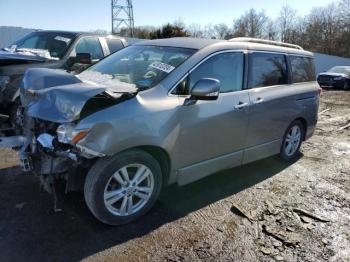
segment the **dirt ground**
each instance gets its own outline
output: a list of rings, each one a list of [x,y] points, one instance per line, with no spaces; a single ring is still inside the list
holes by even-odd
[[[98,222],[89,212],[84,202],[82,193],[70,193],[62,199],[63,212],[54,213],[52,198],[48,193],[41,192],[36,177],[21,173],[17,164],[16,153],[9,150],[0,151],[0,261],[7,261],[108,261],[112,260],[125,261],[308,261],[350,261],[350,129],[340,129],[350,123],[350,92],[338,91],[326,91],[321,101],[320,112],[329,109],[321,114],[315,135],[302,145],[302,155],[295,163],[286,164],[274,157],[222,172],[184,187],[173,186],[165,189],[156,205],[149,214],[139,221],[120,227],[109,227]]]

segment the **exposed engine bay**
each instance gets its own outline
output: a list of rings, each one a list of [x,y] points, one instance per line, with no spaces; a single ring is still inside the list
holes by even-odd
[[[60,142],[57,133],[58,124],[29,117],[25,117],[25,120],[23,132],[23,144],[19,150],[19,157],[23,171],[28,172],[32,172],[39,177],[42,184],[45,190],[53,194],[53,179],[64,179],[68,182],[72,183],[71,176],[76,176],[78,166],[81,167],[88,166],[88,162],[86,160],[95,157],[80,152],[76,147],[70,144]],[[77,186],[67,183],[66,192],[73,190]]]

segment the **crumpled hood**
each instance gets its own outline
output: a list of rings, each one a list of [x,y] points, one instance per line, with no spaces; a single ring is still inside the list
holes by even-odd
[[[19,64],[29,62],[44,62],[47,60],[43,57],[32,55],[28,55],[21,53],[11,52],[0,50],[0,66],[2,65]]]
[[[77,77],[62,70],[46,69],[41,68],[39,69],[28,69],[24,75],[21,90],[21,101],[23,106],[26,107],[26,111],[29,116],[53,122],[60,123],[71,122],[79,119],[80,113],[87,101],[97,95],[105,92],[107,88],[101,85],[98,85],[91,82],[84,82]]]
[[[341,77],[347,77],[349,76],[343,73],[338,73],[324,72],[325,73],[321,73],[317,76],[333,76],[338,77],[336,76]]]

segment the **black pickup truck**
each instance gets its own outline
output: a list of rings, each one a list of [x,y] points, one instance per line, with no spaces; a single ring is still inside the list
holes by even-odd
[[[90,65],[115,52],[127,46],[126,39],[110,35],[100,35],[89,33],[62,31],[51,31],[43,30],[33,32],[26,35],[7,47],[0,50],[0,134],[4,134],[8,131],[14,130],[15,125],[19,124],[16,117],[19,106],[19,89],[24,72],[29,68],[43,68],[60,69],[75,73],[79,73]]]

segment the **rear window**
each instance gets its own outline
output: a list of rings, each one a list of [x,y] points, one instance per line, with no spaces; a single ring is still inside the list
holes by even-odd
[[[110,51],[110,53],[113,53],[123,48],[124,48],[124,46],[122,42],[120,40],[116,39],[106,39],[108,47]]]
[[[297,56],[290,56],[290,60],[292,72],[292,83],[308,82],[317,80],[316,79],[314,62],[313,58]]]
[[[288,84],[288,74],[286,61],[286,57],[282,54],[264,53],[257,53],[259,52],[250,54],[249,63],[249,72],[248,87],[250,88],[270,86]]]

